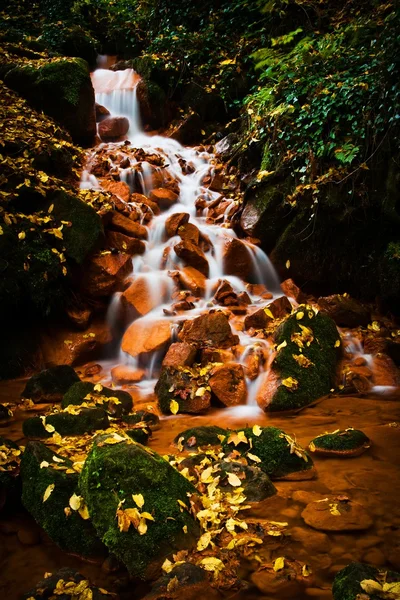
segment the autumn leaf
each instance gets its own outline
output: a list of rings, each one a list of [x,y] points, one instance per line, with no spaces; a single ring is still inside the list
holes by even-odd
[[[211,542],[211,533],[209,532],[205,532],[199,539],[197,543],[197,551],[201,551],[207,548]]]
[[[233,443],[236,446],[241,443],[245,443],[247,444],[249,443],[247,438],[243,431],[238,431],[240,432],[232,432],[229,437],[227,443],[229,444]]]
[[[46,489],[43,496],[43,503],[47,501],[52,493],[55,487],[55,484],[50,484]]]
[[[170,410],[173,415],[177,414],[179,410],[179,405],[177,401],[173,400],[171,400],[170,403]]]
[[[279,557],[274,561],[273,568],[274,571],[277,572],[285,567],[285,561],[284,557]]]
[[[261,435],[262,431],[261,427],[258,425],[254,425],[252,429],[252,433],[257,437],[259,437]]]
[[[133,500],[138,507],[138,508],[142,508],[144,504],[144,498],[142,494],[138,494],[136,495],[132,495]]]
[[[236,487],[241,486],[242,482],[241,481],[237,475],[233,473],[229,473],[228,476],[228,481],[231,486]]]

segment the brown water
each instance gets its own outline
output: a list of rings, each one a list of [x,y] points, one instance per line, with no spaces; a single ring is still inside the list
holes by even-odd
[[[154,432],[149,446],[162,454],[174,452],[170,443],[180,431],[189,427],[213,424],[225,427],[237,428],[256,424],[277,426],[296,436],[299,443],[304,446],[316,435],[339,428],[353,427],[361,429],[371,438],[372,447],[360,457],[350,459],[314,458],[318,476],[315,480],[298,482],[274,482],[278,490],[278,495],[254,506],[245,516],[287,522],[289,535],[282,546],[271,551],[271,559],[282,556],[310,564],[314,572],[311,586],[300,598],[331,598],[330,588],[334,575],[351,561],[362,561],[385,567],[400,567],[400,559],[393,549],[400,538],[397,533],[400,529],[400,489],[399,466],[400,436],[400,404],[392,400],[352,397],[332,397],[324,400],[294,416],[283,416],[229,417],[226,410],[218,410],[203,416],[171,416],[162,420],[160,429]],[[65,566],[76,568],[93,581],[111,591],[118,589],[120,582],[126,578],[124,571],[109,574],[99,565],[90,564],[65,554],[42,534],[40,542],[33,545],[22,545],[17,535],[18,531],[29,531],[34,524],[29,516],[17,507],[2,513],[0,519],[0,598],[15,599],[32,587],[44,574]],[[365,532],[320,534],[306,525],[300,516],[306,502],[325,497],[332,494],[345,494],[364,505],[373,518],[373,526]],[[28,413],[16,411],[14,421],[0,433],[20,443],[24,442],[20,426]],[[23,386],[21,380],[0,384],[0,401],[16,401]],[[251,588],[239,593],[228,592],[225,596],[240,599],[269,598]],[[147,589],[145,584],[131,585],[123,598],[141,599]],[[253,564],[242,564],[239,575],[248,581]],[[281,598],[278,594],[273,596],[277,600]],[[150,404],[148,399],[142,408]]]

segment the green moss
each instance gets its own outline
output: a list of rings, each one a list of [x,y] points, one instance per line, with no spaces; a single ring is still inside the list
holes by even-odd
[[[190,428],[179,433],[174,440],[174,444],[178,444],[182,443],[184,447],[188,449],[202,447],[202,446],[221,445],[221,441],[218,436],[228,436],[228,430],[215,426],[201,426],[199,427]]]
[[[302,407],[327,394],[335,384],[336,368],[341,352],[341,346],[340,337],[335,324],[331,318],[321,312],[317,314],[309,307],[301,305],[294,313],[285,320],[276,332],[275,339],[278,347],[282,344],[287,344],[280,348],[273,362],[272,368],[277,371],[282,381],[290,378],[294,379],[296,383],[290,387],[280,384],[268,407],[269,411],[290,410]],[[305,357],[308,366],[303,366],[305,359],[295,357]],[[339,346],[335,346],[339,341]]]
[[[191,407],[191,399],[193,399],[197,390],[200,386],[189,370],[179,370],[172,367],[163,367],[161,371],[160,376],[155,387],[155,392],[157,396],[160,409],[163,414],[171,414],[171,401],[177,402],[178,406],[178,413],[184,413],[199,412],[196,403],[193,411]]]
[[[310,456],[291,438],[280,429],[273,427],[263,427],[259,436],[254,433],[252,428],[241,429],[249,442],[241,442],[235,445],[235,432],[231,432],[231,434],[223,443],[223,449],[225,453],[231,452],[237,450],[244,456],[249,452],[259,457],[262,461],[256,464],[272,479],[278,479],[283,478],[291,474],[309,470],[313,468],[313,462]]]
[[[20,397],[30,399],[35,402],[59,402],[72,385],[80,381],[78,376],[73,368],[67,365],[59,365],[42,371],[31,377],[26,384]]]
[[[125,431],[128,436],[134,441],[143,445],[147,445],[150,435],[150,430],[143,427],[137,427],[139,428],[129,429]]]
[[[71,405],[80,405],[84,402],[89,403],[93,403],[102,408],[108,413],[115,417],[118,417],[131,411],[133,406],[132,398],[129,393],[121,390],[116,390],[106,387],[102,387],[101,391],[95,391],[95,384],[88,382],[83,382],[79,381],[69,388],[62,400],[61,407],[64,409]],[[112,401],[107,402],[106,398],[116,398],[119,404]]]
[[[362,431],[353,429],[349,429],[319,436],[318,436],[311,441],[318,448],[329,450],[353,450],[369,443],[369,439]]]
[[[70,473],[60,469],[61,465],[71,470],[73,464],[69,459],[60,456],[40,442],[28,442],[21,461],[22,501],[25,507],[51,538],[56,543],[65,551],[78,554],[85,557],[93,557],[105,554],[103,545],[97,536],[90,520],[83,519],[77,511],[72,511],[68,517],[64,509],[69,506],[69,500],[74,493],[78,494],[78,474],[74,472]],[[44,495],[49,486],[54,486],[53,490],[45,502]],[[42,466],[44,460],[48,463],[48,467]],[[54,461],[54,455],[58,458],[59,462]]]
[[[61,435],[80,435],[101,429],[106,429],[109,423],[107,413],[102,408],[84,408],[77,414],[70,414],[66,412],[60,412],[51,414],[45,417],[45,424],[40,416],[36,416],[28,419],[23,423],[23,432],[26,437],[37,438],[42,438],[51,437],[54,432],[47,432],[44,425],[50,425],[55,428],[55,431]]]
[[[195,493],[195,488],[160,456],[138,444],[125,442],[107,445],[107,435],[97,437],[84,465],[80,478],[80,489],[87,503],[91,517],[99,535],[112,553],[127,567],[131,575],[146,578],[154,574],[167,555],[176,550],[191,547],[199,533],[199,527],[189,513],[179,505],[178,499],[189,507],[188,494]],[[142,510],[153,514],[154,521],[147,521],[148,531],[141,536],[132,524],[128,531],[120,531],[116,515],[118,508],[124,509],[137,507],[132,498],[132,494],[143,494],[144,504]],[[186,525],[189,530],[186,535],[182,528]]]
[[[364,580],[374,580],[382,585],[384,582],[391,583],[400,581],[400,574],[386,569],[381,571],[377,568],[371,565],[353,562],[340,571],[336,576],[333,583],[332,590],[334,600],[355,600],[366,592],[360,587],[360,582]],[[382,598],[381,594],[369,593],[368,596],[371,600],[379,600]]]

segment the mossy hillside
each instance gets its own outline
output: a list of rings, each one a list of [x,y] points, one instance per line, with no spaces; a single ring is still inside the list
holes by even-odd
[[[332,590],[334,600],[357,600],[360,596],[365,594],[365,590],[360,585],[361,581],[370,580],[378,582],[382,587],[384,583],[400,582],[400,574],[389,570],[381,570],[371,565],[353,562],[340,571],[336,576],[333,583]],[[380,593],[369,592],[368,597],[372,600],[379,600],[384,596]]]
[[[76,383],[81,381],[73,368],[67,365],[59,365],[42,371],[32,376],[26,384],[20,396],[38,403],[48,401],[55,402],[59,402],[67,391]]]
[[[323,313],[315,313],[311,307],[300,305],[297,310],[284,321],[278,329],[275,336],[278,351],[271,367],[279,374],[280,379],[288,385],[281,383],[268,406],[269,411],[289,410],[300,408],[327,394],[335,385],[336,369],[341,353],[341,340],[334,321]]]
[[[103,435],[97,437],[87,458],[80,476],[80,488],[89,509],[89,513],[99,535],[109,549],[128,569],[131,575],[144,578],[154,575],[167,555],[179,549],[191,547],[199,533],[199,527],[187,510],[179,504],[178,500],[182,502],[189,508],[188,494],[195,494],[195,488],[160,456],[138,444],[125,441],[113,444],[112,436]],[[142,494],[145,504],[139,510],[152,514],[154,521],[147,521],[148,529],[144,535],[140,535],[132,524],[127,531],[120,531],[117,518],[117,509],[138,508],[131,496]],[[187,526],[188,533],[184,534],[183,526]]]
[[[54,431],[62,435],[81,435],[98,430],[107,429],[109,422],[106,411],[100,408],[83,408],[76,414],[72,414],[68,412],[57,412],[46,416],[45,418],[37,416],[29,418],[23,422],[23,432],[26,437],[31,438],[47,438],[52,436]]]
[[[227,454],[235,450],[239,451],[244,457],[249,452],[260,458],[261,462],[256,464],[273,480],[283,478],[291,474],[313,469],[313,462],[310,456],[295,441],[283,431],[275,427],[268,427],[256,428],[245,428],[241,431],[231,432],[229,436],[223,442],[223,450]],[[246,441],[240,441],[242,438],[242,433]]]
[[[175,438],[173,443],[179,446],[181,445],[187,449],[203,447],[204,446],[210,446],[221,445],[221,440],[228,435],[228,430],[222,428],[217,426],[201,426],[199,427],[190,428],[179,433]]]
[[[105,554],[105,548],[97,536],[90,520],[82,518],[76,510],[65,511],[73,494],[78,494],[78,473],[73,470],[73,464],[68,458],[62,457],[40,442],[28,442],[21,461],[22,495],[22,503],[38,523],[46,532],[63,550],[90,558]],[[49,486],[54,486],[47,500],[44,501],[44,495]],[[50,466],[45,466],[46,462]],[[62,471],[61,467],[65,467]],[[67,468],[70,472],[66,472]]]
[[[133,406],[132,398],[129,393],[122,390],[116,390],[88,382],[83,382],[79,381],[70,387],[63,397],[61,407],[65,410],[69,405],[78,406],[84,403],[91,405],[93,404],[103,409],[112,416],[119,417],[130,412]]]
[[[349,429],[345,430],[339,431],[333,433],[329,433],[318,436],[311,441],[310,445],[312,444],[317,448],[325,450],[350,451],[369,444],[370,440],[362,431],[354,429]]]

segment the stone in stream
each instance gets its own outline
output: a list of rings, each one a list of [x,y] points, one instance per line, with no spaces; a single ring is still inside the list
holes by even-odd
[[[177,271],[170,272],[170,275],[179,282],[179,283],[183,288],[188,290],[196,296],[204,296],[206,287],[206,278],[203,273],[194,268],[190,266],[187,266]]]
[[[346,294],[336,294],[330,296],[318,298],[317,302],[322,312],[326,313],[334,320],[337,325],[347,327],[354,328],[360,326],[366,326],[370,321],[370,312],[363,304]]]
[[[148,427],[152,430],[159,428],[160,424],[160,419],[156,414],[143,410],[134,412],[133,414],[123,416],[121,420],[125,423],[133,425],[143,425]]]
[[[94,586],[86,577],[70,568],[64,567],[53,573],[47,575],[40,581],[30,591],[23,595],[22,600],[34,600],[38,599],[45,600],[52,598],[57,598],[60,600],[69,600],[73,598],[76,600],[110,600],[110,596],[114,600],[119,600],[118,595],[109,592],[101,588]]]
[[[274,495],[278,492],[267,474],[255,465],[245,465],[240,462],[222,460],[222,461],[215,463],[213,475],[220,477],[218,486],[222,491],[231,493],[235,490],[236,480],[233,486],[228,476],[233,473],[240,481],[240,485],[243,489],[243,492],[248,502],[259,502]]]
[[[127,183],[122,181],[112,181],[104,180],[102,183],[102,187],[106,190],[115,195],[119,198],[125,202],[129,202],[131,192],[129,187]]]
[[[154,320],[138,319],[131,324],[126,331],[123,337],[121,346],[122,350],[134,357],[160,350],[166,346],[170,342],[171,336],[171,325],[169,321],[165,319]]]
[[[90,519],[85,503],[78,490],[78,473],[74,470],[72,461],[56,453],[42,443],[30,441],[27,445],[21,461],[22,497],[22,503],[28,511],[54,542],[65,551],[87,558],[96,558],[105,557],[107,551],[97,535]]]
[[[70,405],[75,406],[84,405],[87,407],[98,407],[104,409],[111,417],[119,417],[130,412],[133,407],[133,403],[132,398],[128,392],[121,390],[117,390],[105,387],[100,384],[95,384],[88,382],[78,382],[69,388],[68,392],[64,396],[61,403],[61,407],[65,409]]]
[[[333,499],[326,499],[309,503],[301,514],[306,524],[318,530],[327,531],[356,531],[368,529],[373,523],[372,519],[365,508],[360,504],[351,500],[345,496],[340,496]]]
[[[301,303],[306,303],[306,296],[296,284],[293,280],[289,278],[282,282],[280,287],[285,295],[289,298],[293,298],[296,302]]]
[[[268,598],[272,595],[277,598],[283,598],[292,600],[301,596],[304,589],[312,584],[311,570],[305,565],[295,560],[279,557],[273,563],[261,565],[259,569],[251,575],[251,580],[258,589],[264,594],[268,594]]]
[[[196,347],[194,345],[184,342],[175,342],[170,345],[168,350],[163,360],[162,365],[166,367],[172,367],[176,368],[186,366],[192,366],[195,360],[197,351]]]
[[[370,439],[361,431],[351,428],[344,430],[337,430],[331,433],[326,433],[318,436],[311,441],[309,445],[309,450],[319,456],[328,456],[346,458],[358,456],[366,451],[371,445]]]
[[[98,128],[98,132],[100,136],[103,141],[115,141],[121,138],[127,134],[129,129],[129,119],[125,117],[119,116],[109,116],[104,119],[99,123]]]
[[[141,444],[147,446],[150,435],[151,437],[151,432],[150,428],[137,426],[131,429],[126,429],[125,432],[127,436],[136,442]]]
[[[189,450],[205,446],[214,446],[221,445],[220,435],[222,439],[227,435],[228,431],[227,430],[217,426],[200,426],[198,427],[190,428],[179,433],[175,438],[173,443],[181,449]]]
[[[106,243],[108,248],[117,250],[120,252],[125,252],[130,255],[143,254],[146,248],[145,243],[141,240],[126,235],[120,232],[112,231],[107,231],[106,236]]]
[[[247,393],[247,388],[245,379],[243,366],[239,364],[231,362],[226,364],[214,367],[210,373],[209,385],[213,394],[219,402],[225,406],[234,406],[246,403]]]
[[[225,314],[221,311],[209,311],[208,313],[190,320],[185,321],[183,326],[178,335],[179,339],[185,342],[191,343],[196,346],[202,347],[229,348],[239,343],[239,336],[232,334],[229,321]]]
[[[207,380],[201,377],[199,373],[194,369],[187,367],[176,368],[163,366],[159,378],[155,387],[155,391],[160,409],[163,414],[189,413],[196,414],[206,411],[211,406],[211,394],[207,386]]]
[[[245,329],[262,329],[266,327],[275,320],[283,319],[292,312],[292,306],[286,296],[281,296],[270,303],[263,308],[258,309],[245,317],[244,324]]]
[[[164,299],[167,299],[168,288],[167,283],[162,280],[158,281],[157,284],[158,288],[155,294],[154,286],[154,282],[143,276],[137,275],[134,279],[133,283],[125,290],[121,296],[121,300],[124,304],[126,306],[133,308],[138,315],[143,316],[150,312],[160,304]]]
[[[31,377],[26,384],[24,389],[21,394],[21,398],[29,399],[36,403],[53,403],[60,402],[64,395],[73,384],[80,381],[80,379],[73,368],[67,365],[59,365],[42,371]]]
[[[205,277],[209,277],[209,264],[207,259],[203,251],[196,245],[189,241],[182,241],[174,245],[174,250],[178,257],[182,259],[186,265],[194,268],[201,272]]]
[[[62,411],[53,413],[49,415],[31,417],[24,421],[23,426],[23,432],[26,437],[33,438],[44,438],[51,437],[55,432],[61,435],[81,435],[102,429],[106,429],[109,424],[107,413],[103,408],[85,408],[69,406]]]
[[[165,224],[165,230],[168,237],[172,237],[177,235],[179,227],[189,222],[190,215],[187,213],[174,213],[166,219]]]
[[[165,574],[153,584],[151,591],[142,600],[182,600],[200,600],[204,599],[211,600],[221,600],[222,597],[219,591],[213,588],[208,579],[207,574],[204,569],[191,563],[185,562],[174,567],[171,572]]]
[[[165,210],[169,209],[172,205],[176,203],[178,199],[178,194],[171,190],[163,187],[156,188],[151,191],[149,197],[152,202],[156,203],[161,210]]]
[[[112,211],[111,214],[110,220],[108,224],[108,228],[126,235],[127,236],[143,240],[147,239],[148,235],[148,231],[144,226],[137,222],[132,220],[127,217],[116,211]]]
[[[199,526],[190,513],[190,495],[197,493],[192,484],[175,470],[159,455],[130,440],[115,434],[97,436],[87,458],[80,476],[80,490],[87,504],[91,519],[98,533],[112,554],[125,565],[132,576],[144,579],[150,579],[157,575],[164,560],[167,556],[182,549],[190,549],[195,543],[200,534]]]
[[[95,103],[96,122],[98,122],[110,115],[110,111],[105,107],[104,106],[97,103]]]
[[[340,600],[378,600],[382,598],[398,598],[400,587],[400,573],[395,572],[387,569],[380,569],[372,565],[355,562],[352,562],[336,574],[332,588],[333,600]]]
[[[11,409],[7,406],[4,404],[0,404],[0,427],[1,427],[8,424],[12,418],[13,417],[13,413]]]
[[[228,455],[239,453],[249,460],[254,462],[260,468],[273,480],[283,480],[298,481],[311,479],[316,475],[312,459],[302,447],[290,436],[280,429],[273,427],[260,427],[256,425],[252,428],[248,427],[242,430],[230,431],[222,442],[223,451]]]
[[[295,312],[282,323],[275,333],[276,353],[271,364],[271,368],[261,386],[257,396],[257,402],[264,411],[286,411],[302,408],[330,392],[335,385],[338,362],[342,352],[340,336],[332,319],[325,314],[317,313],[311,306],[300,305]]]
[[[110,253],[106,254],[100,254],[91,258],[86,267],[85,276],[82,280],[81,285],[81,289],[84,294],[92,298],[96,298],[108,296],[120,289],[126,276],[131,272],[131,258],[129,254],[123,252],[115,254]]]
[[[254,269],[254,261],[251,249],[242,241],[236,238],[227,238],[223,246],[223,257],[224,273],[227,275],[231,275],[239,277],[243,280],[247,281],[251,280]]]
[[[146,374],[144,370],[140,369],[136,369],[125,365],[118,365],[111,369],[111,375],[113,383],[117,385],[124,385],[128,384],[137,383],[144,379]]]
[[[190,242],[196,246],[200,244],[201,235],[200,231],[197,226],[191,223],[186,223],[180,225],[177,231],[177,233],[182,240]]]

